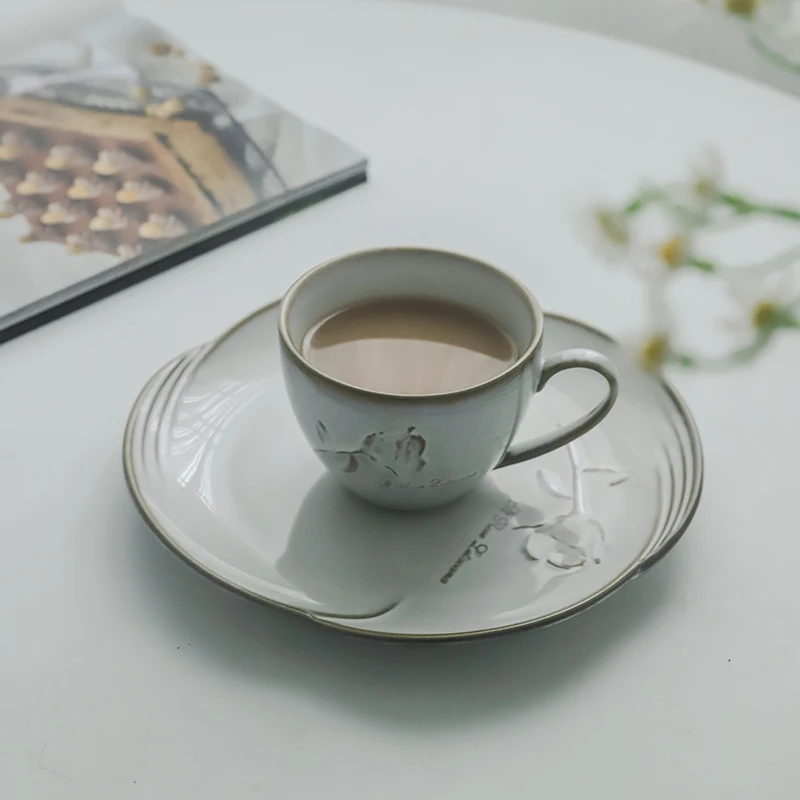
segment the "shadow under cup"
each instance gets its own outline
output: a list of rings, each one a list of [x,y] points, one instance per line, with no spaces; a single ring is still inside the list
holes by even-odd
[[[363,252],[331,261],[302,276],[288,291],[282,303],[279,326],[283,372],[293,410],[308,441],[330,473],[349,490],[374,504],[395,509],[421,509],[442,505],[473,489],[505,454],[537,384],[541,370],[542,313],[534,297],[523,285],[494,267],[468,257],[434,250],[398,248]],[[409,297],[443,301],[464,306],[491,320],[512,339],[519,355],[515,362],[498,375],[475,386],[448,393],[415,396],[393,395],[351,386],[319,371],[302,357],[304,336],[320,321],[341,310],[369,301]]]

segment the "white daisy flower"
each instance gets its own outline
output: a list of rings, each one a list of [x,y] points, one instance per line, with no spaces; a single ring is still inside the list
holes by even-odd
[[[620,263],[629,254],[632,240],[631,221],[624,213],[612,207],[605,205],[597,205],[588,210],[587,216],[593,243],[593,249],[603,260],[612,265]]]
[[[667,271],[676,270],[693,260],[692,229],[685,220],[677,218],[667,209],[655,202],[631,215],[608,206],[596,206],[589,212],[594,249],[603,260],[613,266],[624,264],[636,275],[645,278]]]
[[[723,0],[722,4],[726,12],[733,15],[747,18],[752,16],[766,0]]]
[[[672,213],[670,209],[659,206],[647,210],[638,216],[634,243],[632,247],[632,259],[635,263],[639,274],[646,278],[653,277],[657,280],[663,272],[673,272],[686,265],[693,259],[693,232],[686,220]]]
[[[757,11],[759,7],[770,0],[696,0],[699,4],[715,10],[721,11],[738,17],[749,18]]]
[[[674,328],[674,321],[670,309],[668,295],[669,276],[662,272],[651,277],[644,282],[643,286],[646,317],[646,323],[650,330],[669,336]]]
[[[670,15],[669,20],[664,22],[672,29],[679,29],[691,25],[696,24],[698,18],[698,14],[702,14],[705,6],[709,5],[708,0],[661,0],[661,5],[669,8]]]
[[[692,257],[692,240],[687,232],[676,232],[663,238],[655,244],[652,254],[660,265],[667,270],[675,270],[687,264]]]
[[[782,270],[763,277],[733,280],[728,287],[730,296],[735,306],[735,313],[723,319],[723,327],[731,333],[744,348],[760,337],[766,335],[779,328],[793,328],[800,327],[797,312],[793,307],[797,300],[795,283],[789,270]]]
[[[795,39],[800,37],[800,0],[783,0],[783,2],[773,3],[761,3],[762,7],[769,6],[766,13],[761,16],[761,21],[777,38],[786,39]]]
[[[674,332],[674,321],[670,310],[667,293],[668,278],[663,272],[652,276],[644,282],[645,302],[645,312],[646,316],[644,330],[635,336],[626,338],[623,343],[641,368],[649,372],[660,372],[673,355],[672,343]]]
[[[656,331],[650,330],[634,338],[628,337],[624,343],[637,365],[643,370],[647,372],[659,373],[671,359],[673,354],[671,339],[668,334]]]
[[[756,13],[752,14],[752,35],[757,46],[781,66],[796,69],[800,60],[800,2],[796,0],[762,0]]]
[[[703,215],[707,213],[720,191],[723,178],[723,167],[721,158],[715,150],[707,148],[695,159],[690,163],[690,190],[689,203],[692,210]]]

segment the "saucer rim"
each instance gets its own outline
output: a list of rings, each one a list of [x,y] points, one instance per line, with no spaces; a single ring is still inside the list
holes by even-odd
[[[337,617],[306,611],[231,584],[204,566],[192,560],[175,545],[150,512],[136,479],[131,454],[133,429],[145,396],[154,387],[154,381],[161,373],[187,359],[194,359],[201,354],[204,360],[247,323],[279,306],[283,298],[279,298],[246,315],[215,339],[187,350],[168,361],[152,374],[137,395],[128,417],[123,435],[122,462],[124,478],[130,495],[142,519],[166,548],[195,571],[226,590],[248,599],[353,637],[389,642],[451,643],[496,637],[521,631],[541,629],[561,622],[594,606],[649,570],[664,558],[684,536],[696,513],[702,495],[704,483],[704,457],[701,437],[695,420],[684,399],[665,376],[654,376],[674,406],[689,435],[690,451],[695,470],[691,481],[689,501],[681,521],[655,551],[633,562],[610,582],[589,596],[564,608],[536,619],[472,631],[462,631],[451,633],[406,633],[366,630],[341,623]],[[564,314],[543,311],[544,322],[553,319],[578,327],[618,347],[622,346],[615,338],[591,325]]]

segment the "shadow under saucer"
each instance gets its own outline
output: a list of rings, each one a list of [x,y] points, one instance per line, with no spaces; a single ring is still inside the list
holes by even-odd
[[[123,519],[123,533],[108,565],[131,612],[143,619],[142,634],[175,652],[205,670],[209,682],[230,684],[232,675],[240,687],[274,685],[317,698],[320,703],[342,708],[346,713],[394,728],[401,725],[417,731],[457,728],[468,723],[518,715],[554,702],[623,651],[636,645],[638,636],[679,603],[686,555],[681,549],[652,571],[603,603],[556,626],[512,636],[451,643],[388,642],[345,636],[283,611],[265,608],[223,589],[189,569],[148,534],[132,507]],[[117,512],[109,524],[120,525]]]

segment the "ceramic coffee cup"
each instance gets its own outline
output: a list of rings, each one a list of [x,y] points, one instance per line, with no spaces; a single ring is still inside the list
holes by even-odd
[[[347,489],[378,506],[405,510],[429,508],[445,504],[475,488],[488,472],[548,453],[586,433],[605,417],[614,404],[618,391],[616,369],[606,357],[587,349],[568,350],[543,359],[541,351],[544,317],[535,296],[523,285],[499,269],[474,259],[443,251],[414,248],[393,248],[360,252],[329,261],[306,274],[290,287],[283,300],[278,323],[284,379],[292,407],[307,440],[331,474]],[[510,367],[483,383],[453,392],[415,396],[386,394],[349,385],[317,370],[302,356],[303,339],[315,325],[332,314],[362,302],[411,296],[453,302],[483,314],[512,338],[519,356]],[[608,384],[604,398],[584,416],[532,441],[514,442],[516,432],[533,396],[557,373],[574,367],[598,372]]]

